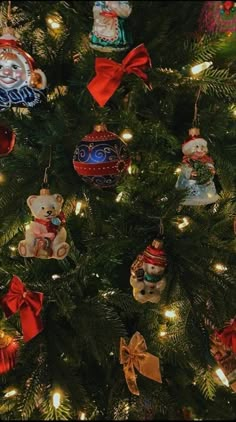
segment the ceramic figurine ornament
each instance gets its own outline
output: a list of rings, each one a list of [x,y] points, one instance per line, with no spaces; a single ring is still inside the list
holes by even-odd
[[[89,35],[90,45],[93,49],[103,52],[123,51],[129,48],[130,44],[130,37],[125,28],[125,19],[127,19],[131,13],[131,7],[128,1],[94,1],[93,12],[94,21],[92,30]]]
[[[200,132],[198,128],[192,128],[188,131],[190,136],[182,145],[182,151],[184,155],[181,166],[181,170],[176,183],[176,188],[179,190],[187,190],[187,195],[181,205],[205,205],[213,203],[219,199],[219,195],[217,193],[213,179],[216,172],[215,170],[214,163],[211,157],[207,155],[208,151],[207,141],[200,136]]]
[[[131,272],[130,283],[133,288],[133,295],[136,300],[141,303],[151,302],[153,303],[157,303],[160,301],[162,292],[165,288],[166,284],[165,276],[165,272],[167,265],[167,259],[166,254],[163,248],[163,242],[155,238],[150,246],[149,244],[142,254],[139,254],[136,259],[133,263],[131,267]]]
[[[44,89],[46,88],[46,77],[41,69],[36,69],[33,58],[21,48],[20,42],[15,38],[13,29],[9,27],[3,29],[3,34],[0,38],[0,112],[11,107],[11,106],[20,107],[32,107],[41,101]]]
[[[64,200],[60,194],[50,194],[49,189],[40,189],[40,195],[32,195],[28,197],[27,204],[29,207],[34,218],[25,234],[25,239],[20,242],[18,246],[18,250],[21,256],[26,257],[35,257],[43,259],[55,258],[56,259],[64,259],[67,255],[70,249],[69,245],[66,241],[67,233],[65,227],[65,218],[64,214],[61,210]]]

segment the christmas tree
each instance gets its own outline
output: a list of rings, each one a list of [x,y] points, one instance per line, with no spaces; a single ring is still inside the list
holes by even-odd
[[[208,31],[202,28],[204,1],[134,1],[130,2],[52,1],[1,1],[0,73],[0,214],[0,277],[1,282],[0,309],[0,412],[2,420],[125,420],[235,420],[236,363],[235,328],[235,175],[236,103],[234,5],[218,1],[220,16],[227,21],[233,13],[230,32]]]

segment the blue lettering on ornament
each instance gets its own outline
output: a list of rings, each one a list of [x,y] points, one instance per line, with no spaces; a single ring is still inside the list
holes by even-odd
[[[1,88],[0,89],[0,111],[2,111],[7,108],[8,108],[12,105],[21,105],[25,106],[32,107],[37,104],[40,100],[41,92],[40,90],[34,90],[33,88],[26,86],[24,86],[19,89],[15,89],[5,90]]]

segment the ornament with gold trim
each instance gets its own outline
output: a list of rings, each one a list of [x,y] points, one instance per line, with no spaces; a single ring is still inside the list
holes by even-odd
[[[112,132],[108,131],[105,124],[95,125],[93,132],[85,136],[82,140],[76,147],[73,158],[73,166],[78,175],[80,175],[84,181],[94,185],[95,187],[104,188],[110,188],[116,186],[123,174],[127,172],[130,164],[129,154],[126,145],[119,136]]]
[[[46,77],[42,70],[36,68],[34,59],[26,52],[21,47],[19,40],[14,36],[14,32],[12,28],[8,27],[3,29],[3,34],[0,38],[0,112],[11,107],[32,107],[41,102],[44,95],[44,90],[46,87]]]
[[[2,330],[0,330],[0,375],[6,373],[15,367],[17,354],[19,348],[19,344],[16,339],[7,334]]]

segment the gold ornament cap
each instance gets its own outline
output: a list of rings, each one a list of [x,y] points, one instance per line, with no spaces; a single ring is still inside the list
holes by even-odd
[[[191,128],[189,130],[189,135],[193,137],[194,136],[199,136],[200,134],[200,129],[195,127]]]
[[[0,331],[0,349],[6,348],[10,344],[12,343],[13,339],[12,337],[7,334],[5,334],[5,332],[1,330]]]
[[[102,132],[107,131],[107,127],[106,124],[102,123],[94,125],[94,131],[98,132]]]
[[[41,190],[40,188],[40,195],[50,195],[50,190],[46,188],[42,188]]]

